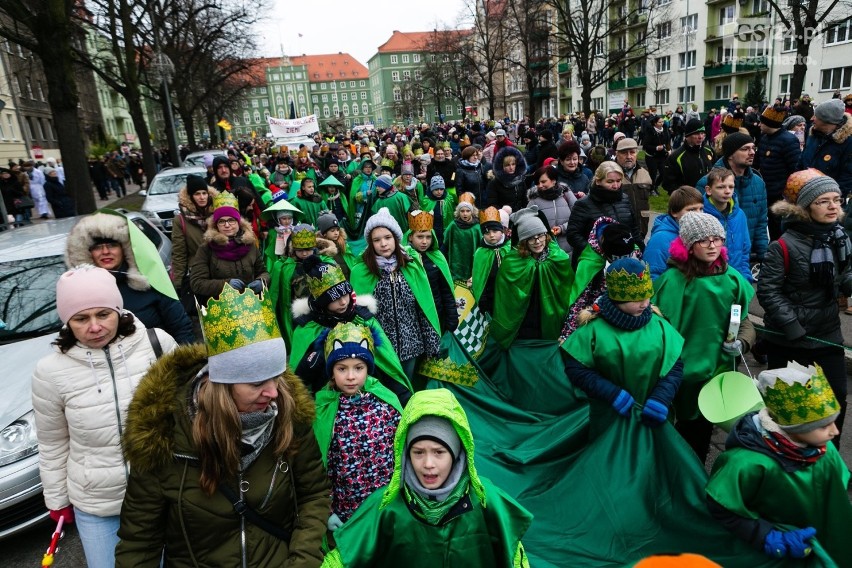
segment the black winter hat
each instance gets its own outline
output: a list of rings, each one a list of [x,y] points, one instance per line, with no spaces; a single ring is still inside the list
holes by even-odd
[[[186,182],[187,194],[191,196],[198,191],[207,190],[208,186],[206,180],[200,176],[193,174],[187,175]]]
[[[728,158],[735,152],[745,145],[754,142],[751,136],[738,132],[734,132],[726,136],[722,143],[723,157]]]
[[[219,155],[213,158],[212,166],[214,171],[221,165],[227,165],[230,169],[230,161],[227,157]]]
[[[685,131],[684,135],[687,136],[700,132],[705,132],[705,128],[703,122],[699,119],[693,118],[688,121],[685,127]]]
[[[628,227],[620,223],[608,223],[603,229],[600,235],[600,245],[605,257],[610,260],[625,257],[635,252],[637,248],[641,251],[645,248],[633,237]]]

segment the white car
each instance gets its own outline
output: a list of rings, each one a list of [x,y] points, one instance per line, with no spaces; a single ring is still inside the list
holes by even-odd
[[[6,538],[42,521],[48,516],[43,499],[38,467],[37,435],[31,400],[31,379],[33,370],[38,360],[51,352],[50,343],[54,340],[61,325],[56,309],[56,281],[66,270],[64,257],[68,233],[80,217],[74,217],[48,221],[0,233],[0,359],[3,371],[3,394],[0,398],[0,539]],[[166,267],[170,262],[171,243],[168,238],[138,213],[125,213],[130,220],[155,242]]]
[[[178,193],[186,184],[186,179],[191,173],[206,178],[207,169],[203,166],[188,166],[176,168],[169,168],[162,170],[154,177],[147,190],[140,191],[139,194],[146,197],[140,211],[158,228],[167,234],[171,234],[175,213],[178,209]]]

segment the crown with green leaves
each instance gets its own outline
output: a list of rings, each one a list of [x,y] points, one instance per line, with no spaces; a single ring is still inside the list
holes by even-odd
[[[313,226],[303,223],[301,223],[294,228],[291,238],[292,244],[294,249],[312,249],[316,248],[317,244],[316,234]]]
[[[631,258],[629,259],[620,259],[613,263],[606,272],[606,288],[609,299],[616,302],[623,302],[640,301],[651,298],[654,292],[649,268],[646,263]]]
[[[317,266],[312,272],[308,274],[308,286],[310,294],[314,299],[318,298],[323,294],[334,289],[342,283],[348,282],[341,268],[335,264],[325,263]],[[331,298],[332,301],[337,299],[343,295],[343,293],[339,293],[336,298]]]
[[[326,359],[329,360],[333,352],[344,348],[348,345],[358,345],[361,349],[365,349],[371,353],[375,351],[375,346],[372,334],[369,328],[365,326],[349,322],[345,323],[340,323],[330,330],[325,340],[324,353]]]
[[[789,431],[807,431],[827,425],[834,421],[840,412],[840,405],[821,367],[817,365],[806,368],[791,362],[786,368],[766,370],[760,373],[758,380],[760,390],[770,415],[781,427]]]
[[[272,339],[281,338],[272,301],[268,294],[264,294],[262,298],[249,289],[241,293],[226,283],[218,298],[211,298],[199,310],[201,325],[209,357],[217,355],[243,347]]]
[[[239,210],[238,200],[233,194],[227,191],[222,191],[215,196],[213,200],[213,210],[217,209],[221,207],[231,207],[235,209]]]

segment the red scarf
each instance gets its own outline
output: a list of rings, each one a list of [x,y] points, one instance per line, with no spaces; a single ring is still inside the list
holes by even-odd
[[[767,432],[763,437],[764,441],[773,452],[791,461],[804,464],[808,464],[815,463],[826,451],[826,445],[816,447],[810,446],[800,447],[785,436],[778,432]]]

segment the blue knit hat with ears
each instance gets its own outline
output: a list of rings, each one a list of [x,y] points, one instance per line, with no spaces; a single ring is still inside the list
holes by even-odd
[[[349,322],[350,323],[338,323],[335,327],[328,330],[320,336],[320,341],[324,342],[324,354],[326,362],[326,372],[328,377],[333,377],[333,368],[336,363],[346,359],[355,358],[364,361],[368,367],[368,373],[373,374],[375,367],[374,355],[375,341],[370,328],[365,326]]]

